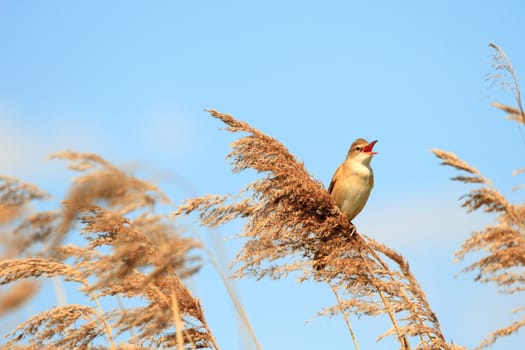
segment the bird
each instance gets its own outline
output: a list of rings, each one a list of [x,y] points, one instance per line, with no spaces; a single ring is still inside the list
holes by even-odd
[[[352,144],[347,154],[345,161],[338,167],[333,176],[328,189],[329,194],[342,213],[351,221],[360,213],[366,204],[374,184],[373,172],[370,164],[373,157],[377,152],[373,151],[373,147],[377,142],[377,140],[369,142],[362,138],[358,138]]]
[[[378,153],[372,150],[377,141],[369,142],[362,138],[358,138],[352,144],[349,149],[345,160],[337,169],[334,174],[327,190],[335,204],[339,207],[340,211],[351,221],[362,211],[368,199],[374,184],[373,172],[370,164],[373,156]],[[321,245],[315,250],[313,261],[313,266],[316,271],[325,270],[328,253]],[[321,241],[326,243],[327,238],[323,238]]]

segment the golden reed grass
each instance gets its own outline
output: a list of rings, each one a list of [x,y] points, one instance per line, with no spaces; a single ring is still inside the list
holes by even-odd
[[[472,190],[462,197],[464,207],[469,211],[483,210],[484,212],[497,214],[498,220],[497,224],[488,226],[479,231],[472,233],[470,237],[465,240],[460,250],[455,253],[458,261],[463,260],[467,254],[482,252],[482,257],[465,268],[464,272],[476,272],[475,280],[484,283],[495,283],[501,292],[510,294],[521,293],[525,291],[525,203],[517,204],[509,202],[503,194],[486,178],[476,169],[450,152],[434,149],[434,154],[442,160],[441,164],[452,167],[467,174],[453,177],[452,180],[470,184],[477,184],[482,186]],[[523,108],[520,91],[515,71],[508,58],[501,48],[493,44],[488,44],[494,51],[493,61],[496,74],[489,76],[505,88],[511,90],[517,104],[517,108],[498,103],[492,103],[495,107],[507,113],[507,119],[517,122],[518,127],[525,125],[525,114]],[[496,330],[488,335],[488,337],[479,344],[478,349],[485,348],[492,344],[498,339],[515,333],[525,326],[525,313],[522,317],[509,325]],[[523,307],[513,312],[524,312]],[[520,169],[513,174],[524,172]]]
[[[198,301],[184,285],[181,279],[197,273],[201,262],[190,252],[201,247],[194,239],[182,237],[168,220],[152,212],[156,204],[168,200],[156,186],[126,174],[96,155],[65,152],[53,156],[71,161],[71,168],[80,172],[59,211],[35,213],[12,211],[18,215],[11,235],[4,239],[7,254],[0,264],[0,284],[7,284],[33,277],[62,277],[65,281],[78,284],[78,290],[94,301],[93,305],[62,305],[35,316],[9,333],[7,347],[20,346],[43,348],[89,348],[101,340],[109,348],[119,348],[125,345],[139,348],[184,346],[191,348],[218,348]],[[226,123],[229,131],[249,133],[233,144],[232,158],[235,172],[250,168],[266,174],[263,178],[246,186],[239,196],[209,196],[191,199],[177,209],[175,216],[197,211],[203,225],[212,227],[243,217],[247,222],[243,234],[245,244],[236,257],[237,277],[281,278],[298,271],[303,278],[329,284],[339,303],[322,311],[323,316],[342,312],[351,333],[350,315],[388,316],[392,324],[381,337],[394,336],[404,349],[451,349],[456,347],[446,343],[437,319],[420,287],[402,256],[371,238],[360,234],[334,204],[321,183],[310,176],[302,163],[297,161],[281,143],[231,116],[212,111],[212,115]],[[33,188],[9,179],[12,194],[6,204],[22,206],[44,196]],[[102,309],[100,299],[117,296],[123,298],[139,298],[147,302],[144,307]],[[81,246],[62,243],[66,235],[75,231],[78,225],[86,244]],[[115,342],[124,334],[130,334],[127,342]]]
[[[293,272],[299,273],[301,280],[309,279],[330,285],[341,302],[325,310],[321,314],[333,314],[337,313],[374,316],[385,315],[390,319],[392,327],[380,337],[394,336],[405,350],[414,346],[420,349],[448,349],[454,347],[447,343],[441,331],[438,319],[430,307],[423,292],[410,270],[408,264],[401,255],[369,237],[359,234],[354,226],[337,208],[322,184],[309,174],[302,163],[296,160],[280,142],[232,116],[211,110],[210,114],[228,125],[225,130],[247,134],[232,144],[233,151],[229,155],[235,173],[249,168],[263,174],[262,178],[248,185],[236,196],[209,195],[188,200],[175,212],[175,216],[197,212],[202,225],[215,227],[241,217],[247,221],[240,236],[246,241],[234,260],[236,268],[235,276],[240,278],[253,277],[259,279],[265,277],[282,278]],[[346,317],[350,331],[351,326]]]
[[[199,302],[184,285],[183,279],[196,273],[201,265],[200,259],[193,252],[201,247],[195,239],[185,237],[175,228],[166,215],[154,214],[157,203],[167,202],[166,196],[154,185],[126,174],[97,155],[67,152],[52,155],[70,162],[70,168],[79,172],[60,210],[55,211],[31,213],[28,208],[32,201],[45,199],[46,195],[35,187],[7,177],[0,178],[1,216],[6,230],[2,236],[3,257],[0,261],[0,285],[13,284],[12,288],[0,295],[0,311],[4,313],[15,308],[36,293],[37,285],[26,279],[59,277],[68,283],[78,284],[77,290],[93,301],[88,305],[61,305],[34,316],[8,333],[5,348],[50,349],[85,349],[92,348],[127,349],[166,348],[182,344],[189,348],[219,348],[206,322]],[[141,300],[141,306],[102,308],[101,299],[114,300],[113,305],[118,305],[116,298]],[[78,233],[78,228],[86,245],[64,244],[66,234]]]
[[[68,161],[71,169],[79,173],[59,210],[33,212],[31,202],[47,199],[48,195],[35,187],[8,177],[0,177],[0,223],[4,229],[1,236],[0,284],[11,286],[0,293],[0,314],[11,312],[37,293],[39,285],[28,278],[60,278],[73,285],[90,300],[86,305],[64,304],[35,315],[9,332],[3,349],[148,349],[152,348],[219,349],[200,304],[183,282],[198,272],[203,264],[199,254],[206,250],[199,240],[185,235],[173,224],[172,219],[195,213],[202,226],[216,227],[238,219],[244,220],[245,224],[240,235],[244,243],[234,259],[234,276],[240,278],[284,278],[293,273],[300,281],[311,280],[331,288],[338,303],[320,311],[320,315],[342,314],[356,349],[359,349],[358,335],[353,332],[351,316],[385,317],[391,324],[378,338],[393,337],[402,349],[466,349],[447,342],[437,317],[403,256],[381,243],[359,232],[333,202],[321,182],[312,177],[305,168],[280,142],[232,116],[211,110],[210,114],[224,123],[227,131],[244,134],[232,144],[230,156],[235,174],[250,168],[262,175],[259,179],[246,185],[237,195],[210,195],[186,200],[170,217],[156,213],[156,207],[170,201],[155,185],[129,175],[97,155],[71,152],[58,153],[51,157]],[[487,255],[468,267],[466,271],[478,271],[478,281],[496,283],[507,293],[523,292],[524,223],[525,205],[510,204],[479,171],[449,152],[433,150],[443,163],[465,172],[453,180],[482,185],[464,197],[464,206],[471,211],[480,209],[500,215],[500,223],[473,234],[457,254],[459,260],[472,251],[485,251]],[[514,333],[525,324],[524,318],[491,334],[479,347],[486,347],[500,337]],[[513,88],[519,108],[496,105],[522,124],[525,119],[517,85]],[[510,65],[501,50],[493,45],[498,54],[496,69],[509,69]],[[229,292],[249,328],[249,322],[231,288],[226,282]],[[81,235],[83,244],[66,244],[68,235]],[[142,301],[130,308],[123,303],[124,298]],[[261,347],[253,335],[257,349]]]

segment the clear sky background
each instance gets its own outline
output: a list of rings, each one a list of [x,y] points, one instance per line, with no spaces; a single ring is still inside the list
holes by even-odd
[[[233,175],[224,157],[235,137],[217,129],[223,126],[202,110],[211,108],[228,113],[281,140],[326,186],[354,138],[378,139],[378,155],[373,161],[376,184],[365,211],[354,221],[359,230],[398,250],[407,258],[441,323],[446,338],[473,348],[487,333],[513,321],[512,308],[523,305],[523,299],[498,294],[494,286],[475,284],[472,275],[457,274],[465,264],[453,264],[453,254],[470,232],[494,221],[494,217],[465,213],[457,199],[470,188],[447,180],[454,172],[441,166],[429,150],[434,147],[455,152],[477,168],[513,200],[523,201],[523,192],[512,192],[512,187],[524,183],[523,176],[513,177],[511,171],[523,166],[524,143],[515,124],[504,119],[503,113],[489,106],[492,101],[513,104],[512,95],[486,82],[486,75],[492,72],[490,41],[500,46],[511,59],[520,78],[525,75],[525,47],[523,43],[524,1],[260,1],[15,1],[0,1],[0,172],[37,184],[55,196],[55,206],[65,192],[72,174],[63,169],[63,163],[44,159],[49,153],[68,149],[96,153],[155,182],[177,203],[191,194],[238,192],[255,174]],[[320,309],[336,302],[326,285],[299,284],[292,278],[278,281],[235,281],[238,293],[264,349],[328,349],[351,348],[351,340],[341,317],[311,319]],[[201,301],[221,349],[250,349],[238,331],[235,311],[215,271],[209,265],[190,284]],[[389,323],[364,318],[352,320],[362,349],[397,349],[392,339],[374,342]],[[36,312],[57,303],[50,286],[32,303],[0,325],[19,323]],[[221,237],[229,261],[241,243],[228,238],[237,233],[240,226],[232,225],[211,234]],[[523,349],[525,333],[498,342],[493,349]]]

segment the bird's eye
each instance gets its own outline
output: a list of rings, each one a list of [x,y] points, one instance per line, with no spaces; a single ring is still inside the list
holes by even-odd
[[[362,147],[358,146],[357,147],[356,145],[355,150],[359,152],[362,150]]]

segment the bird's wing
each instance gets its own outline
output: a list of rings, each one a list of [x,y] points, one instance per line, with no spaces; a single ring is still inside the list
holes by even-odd
[[[333,176],[329,186],[328,189],[328,193],[332,193],[334,186],[342,170],[342,165],[340,165],[335,172]]]

